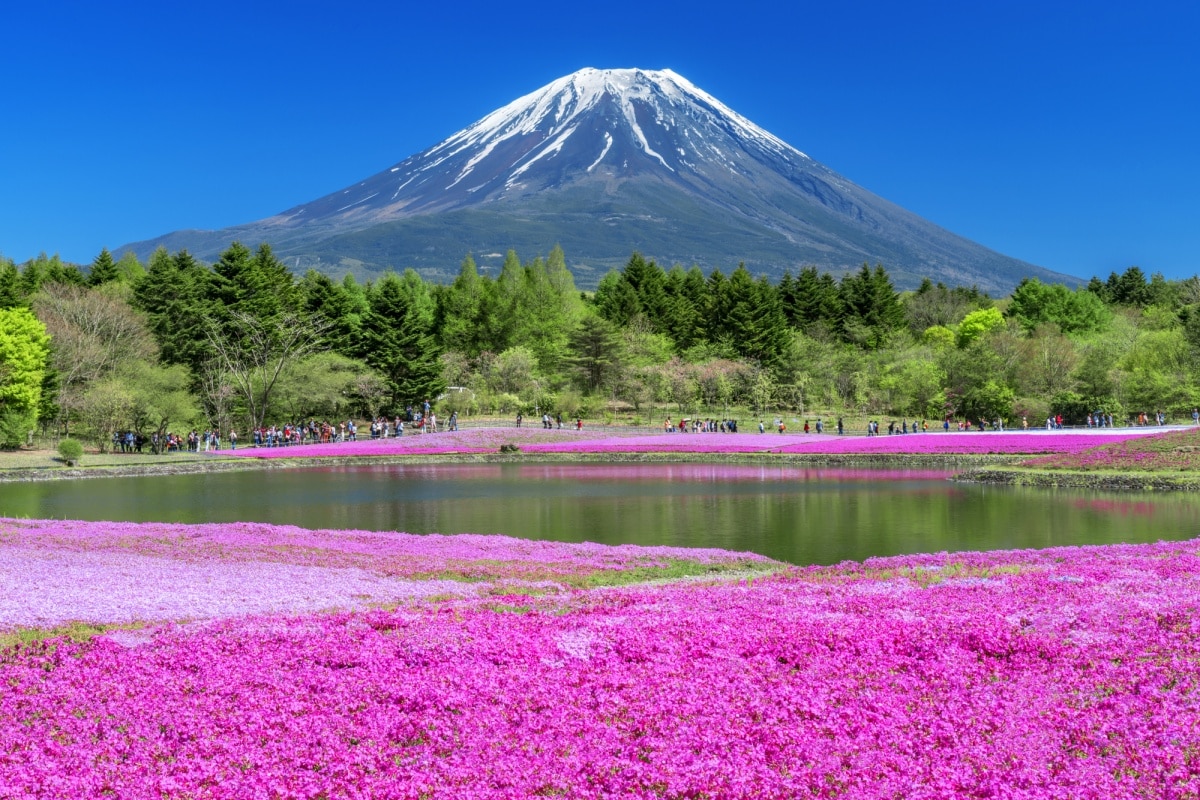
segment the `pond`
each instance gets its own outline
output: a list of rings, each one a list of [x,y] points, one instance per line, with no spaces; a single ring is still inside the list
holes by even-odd
[[[876,556],[937,551],[1005,549],[1185,539],[1200,536],[1200,498],[1181,494],[1152,496],[1043,490],[951,483],[944,472],[705,464],[557,464],[461,465],[440,464],[355,466],[0,484],[0,516],[176,522],[257,521],[313,528],[350,528],[428,533],[502,533],[523,538],[706,547],[751,551],[796,564],[825,564]]]

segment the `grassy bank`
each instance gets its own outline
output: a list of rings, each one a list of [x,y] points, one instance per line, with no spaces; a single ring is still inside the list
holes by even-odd
[[[1200,430],[1190,429],[1134,438],[1073,453],[1062,453],[1020,460],[1005,466],[993,466],[969,471],[956,477],[960,480],[1009,485],[1127,491],[1200,491]]]

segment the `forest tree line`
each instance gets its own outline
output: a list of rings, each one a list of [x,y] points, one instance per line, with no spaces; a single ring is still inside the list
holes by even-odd
[[[298,279],[264,244],[253,250],[235,242],[210,266],[183,252],[156,251],[144,264],[130,253],[116,259],[105,249],[85,269],[44,255],[20,265],[0,258],[0,444],[17,447],[36,429],[46,434],[82,433],[103,443],[118,429],[148,434],[196,428],[241,429],[300,420],[391,417],[430,399],[441,415],[510,415],[543,412],[608,419],[617,414],[652,422],[656,415],[891,415],[911,418],[1034,421],[1056,413],[1077,424],[1095,410],[1123,419],[1140,411],[1187,419],[1200,398],[1200,277],[1172,282],[1132,267],[1076,289],[1026,279],[1006,299],[926,280],[916,291],[897,292],[884,266],[864,266],[839,278],[809,266],[774,283],[739,266],[729,273],[661,266],[634,253],[623,268],[606,274],[594,292],[579,292],[560,248],[523,264],[511,250],[496,276],[482,274],[469,255],[450,285],[430,284],[410,269],[364,284],[311,271]]]

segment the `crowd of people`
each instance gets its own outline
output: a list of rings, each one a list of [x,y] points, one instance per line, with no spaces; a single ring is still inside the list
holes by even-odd
[[[677,432],[688,433],[714,432],[725,433],[736,433],[738,426],[737,421],[732,419],[700,419],[682,418],[676,423],[669,417],[664,420],[664,432],[670,433]]]
[[[156,431],[147,436],[139,432],[131,431],[115,431],[112,436],[113,452],[128,453],[142,453],[144,448],[148,444],[152,453],[197,452],[221,449],[221,440],[219,432],[215,428],[201,432],[194,429],[183,435],[168,431],[162,434]],[[230,430],[229,441],[232,448],[236,450],[237,434]]]
[[[276,447],[349,441],[357,441],[358,427],[351,418],[338,423],[311,420],[305,423],[289,423],[252,430],[252,442],[254,447]],[[222,438],[218,429],[209,429],[202,432],[193,429],[185,435],[153,432],[148,436],[136,431],[115,431],[112,436],[113,452],[141,453],[148,443],[153,453],[208,452],[222,449]],[[406,429],[418,433],[458,430],[458,413],[453,411],[441,428],[436,414],[432,410],[428,400],[421,407],[408,406],[402,416],[374,418],[369,424],[370,439],[379,439],[403,436]],[[733,419],[680,418],[677,422],[669,417],[664,420],[663,429],[666,433],[738,432],[738,421]],[[903,418],[900,423],[890,420],[886,428],[888,435],[928,432],[928,420],[910,422]],[[1006,430],[1003,419],[973,423],[968,419],[954,422],[958,431]],[[1097,412],[1087,414],[1085,426],[1089,429],[1115,426],[1112,413]],[[1131,423],[1138,426],[1167,425],[1166,414],[1157,410],[1152,416],[1142,412],[1133,417]],[[563,429],[562,414],[543,413],[540,420],[544,429]],[[1044,423],[1047,430],[1063,429],[1063,415],[1049,415]],[[867,436],[880,436],[880,421],[869,420],[866,429]],[[230,449],[236,449],[238,438],[235,430],[229,430],[227,441]],[[773,426],[782,434],[788,429],[782,418],[776,418]],[[815,420],[815,433],[823,434],[825,426],[822,417]],[[1200,426],[1200,408],[1192,412],[1192,423]],[[839,436],[844,433],[843,419],[839,417],[835,426]],[[806,418],[802,431],[807,435],[814,429]],[[951,421],[948,417],[942,424],[943,432],[951,431]],[[1022,416],[1021,427],[1026,431],[1030,427],[1027,417]],[[582,418],[577,418],[574,423],[575,430],[582,430]],[[522,427],[523,415],[518,413],[515,426]],[[765,422],[760,421],[758,427],[760,434],[766,431]]]
[[[259,427],[250,432],[253,447],[278,447],[336,442],[357,441],[359,427],[352,418],[336,423],[315,420]],[[184,435],[168,432],[161,435],[155,431],[148,436],[135,431],[115,431],[112,436],[113,452],[130,453],[141,453],[148,443],[153,453],[198,452],[210,452],[222,449],[221,432],[214,428],[202,432],[194,429]],[[394,418],[378,417],[369,422],[370,439],[390,438],[404,435],[406,428],[417,433],[434,433],[440,430],[458,431],[458,416],[456,410],[440,427],[437,416],[432,411],[428,400],[422,406],[406,408],[405,413]],[[226,442],[231,449],[237,449],[238,437],[236,430],[230,429]]]
[[[358,441],[359,427],[351,418],[338,423],[312,420],[306,423],[286,424],[257,429],[253,433],[254,447],[274,447]],[[440,430],[458,431],[458,412],[453,412],[445,422],[440,424],[436,414],[413,411],[391,419],[379,417],[370,421],[368,429],[369,438],[373,440],[399,437],[404,435],[407,429],[410,433],[436,433]]]
[[[563,420],[560,412],[552,417],[549,413],[542,413],[541,418],[542,429],[550,430],[563,428]],[[522,413],[518,412],[516,416],[516,427],[521,428],[524,422],[524,418]],[[573,425],[576,430],[582,430],[583,424],[581,417],[576,417],[575,421]]]

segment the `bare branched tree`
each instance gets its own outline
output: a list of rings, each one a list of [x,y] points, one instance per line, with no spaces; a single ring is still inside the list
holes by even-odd
[[[218,360],[214,359],[205,363],[198,377],[198,394],[207,418],[214,424],[219,431],[229,431],[231,420],[231,405],[236,391]]]
[[[157,357],[157,348],[143,318],[124,301],[104,292],[68,284],[46,284],[34,298],[31,306],[51,337],[51,362],[60,377],[59,407],[60,411],[60,429],[64,429],[72,411],[77,410],[88,388],[97,381],[110,376],[123,365]]]
[[[388,395],[388,387],[382,377],[373,372],[366,372],[356,376],[353,382],[353,390],[355,394],[361,401],[370,418],[376,419]]]
[[[266,320],[243,312],[232,312],[225,327],[211,321],[206,332],[221,369],[246,403],[251,429],[262,427],[271,392],[287,363],[301,360],[323,347],[323,336],[329,325],[321,321],[303,318],[293,313],[287,313]]]

